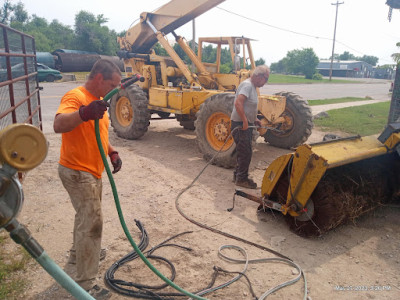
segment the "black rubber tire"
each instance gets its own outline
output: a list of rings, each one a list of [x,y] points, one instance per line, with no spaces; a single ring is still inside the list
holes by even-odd
[[[201,153],[203,154],[203,158],[207,161],[209,161],[218,153],[212,163],[213,164],[226,168],[234,167],[236,163],[236,157],[235,144],[231,136],[230,139],[224,147],[225,149],[220,152],[219,151],[225,140],[230,134],[230,118],[233,107],[235,96],[234,94],[223,93],[221,94],[215,95],[208,99],[202,103],[199,110],[196,114],[196,119],[194,123],[195,127],[195,131],[197,138],[197,144]],[[215,126],[218,122],[221,129],[219,139],[210,140],[210,132],[211,128],[207,128],[210,122]],[[220,115],[223,119],[222,118],[218,119]]]
[[[136,85],[132,85],[127,88],[120,91],[111,98],[110,109],[110,117],[112,126],[119,137],[127,139],[138,139],[144,135],[147,131],[150,123],[150,112],[148,108],[148,98],[142,89]]]
[[[158,111],[157,114],[161,119],[165,119],[170,118],[168,117],[172,114],[168,112]]]
[[[193,130],[191,131],[195,130],[195,126],[194,122],[196,121],[193,120],[187,120],[183,121],[180,121],[179,123],[183,128],[189,130]]]
[[[285,148],[289,149],[300,145],[306,141],[311,134],[313,123],[312,113],[307,101],[296,94],[289,92],[280,92],[275,95],[286,96],[286,107],[284,113],[281,114],[292,121],[292,126],[285,128],[285,124],[278,125],[277,129],[285,131],[281,133],[275,131],[269,130],[264,134],[264,140],[273,146],[281,148]]]
[[[47,75],[46,77],[46,81],[49,82],[54,82],[55,81],[55,77],[52,75]]]

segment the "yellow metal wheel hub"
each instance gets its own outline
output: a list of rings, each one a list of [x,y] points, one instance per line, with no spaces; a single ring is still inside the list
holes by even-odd
[[[120,98],[119,98],[116,104],[116,117],[120,125],[125,127],[130,125],[133,119],[133,113],[134,115],[133,109],[128,98],[126,97],[122,97]]]
[[[230,118],[225,113],[218,112],[211,115],[207,121],[206,128],[206,137],[209,144],[215,151],[219,151],[224,144],[222,151],[226,151],[232,146],[233,142],[233,138],[231,136],[224,146],[226,140],[230,134]]]
[[[47,141],[43,133],[36,127],[30,124],[18,123],[8,126],[0,131],[0,164],[6,163],[19,171],[28,171],[39,165],[45,158],[47,154],[48,146]]]
[[[293,124],[294,124],[293,118],[290,111],[290,113],[285,112],[283,115],[282,115],[285,120],[285,122],[280,125],[279,130],[284,131],[284,133],[279,135],[288,135],[293,128]]]

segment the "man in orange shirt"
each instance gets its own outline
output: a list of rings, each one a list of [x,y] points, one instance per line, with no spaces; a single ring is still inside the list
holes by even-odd
[[[99,260],[105,257],[105,250],[102,254],[101,244],[103,220],[101,207],[102,189],[101,177],[104,170],[104,166],[96,140],[94,120],[99,119],[99,126],[101,141],[104,149],[109,156],[114,169],[113,173],[119,172],[122,162],[118,154],[109,142],[108,133],[109,121],[106,102],[99,100],[112,90],[120,85],[121,73],[118,67],[110,61],[102,59],[95,63],[85,84],[68,92],[63,96],[55,117],[53,126],[56,133],[62,133],[62,141],[58,171],[61,180],[70,197],[71,201],[76,213],[75,217],[73,235],[73,243],[70,253],[69,263],[76,263],[77,269],[76,282],[80,285],[97,299],[107,299],[111,296],[108,290],[99,287],[95,283],[99,267]]]

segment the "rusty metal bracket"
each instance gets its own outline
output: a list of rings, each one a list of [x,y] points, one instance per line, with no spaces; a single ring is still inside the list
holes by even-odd
[[[237,195],[255,202],[261,204],[259,205],[263,207],[264,212],[266,208],[268,208],[276,210],[282,212],[285,210],[282,205],[274,201],[272,201],[264,197],[260,197],[250,194],[247,193],[239,189],[235,189],[235,192],[233,196],[233,203],[232,207],[227,209],[230,213],[234,208],[236,195]]]

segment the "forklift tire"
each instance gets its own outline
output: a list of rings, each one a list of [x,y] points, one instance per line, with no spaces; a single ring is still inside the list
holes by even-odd
[[[157,112],[158,116],[162,119],[166,119],[170,117],[171,113],[167,112],[159,111]]]
[[[127,139],[138,139],[146,133],[148,129],[150,117],[150,112],[148,108],[148,100],[146,95],[140,87],[136,85],[132,85],[124,89],[120,90],[117,94],[112,97],[110,102],[110,117],[112,126],[119,137]]]
[[[195,130],[195,128],[194,121],[192,120],[186,120],[184,121],[180,121],[179,123],[183,128],[189,130],[193,130],[191,131]]]
[[[230,117],[232,112],[235,95],[233,94],[224,93],[213,96],[202,103],[199,110],[196,114],[195,127],[195,131],[197,138],[197,144],[201,153],[206,161],[209,161],[213,158],[212,164],[227,168],[231,168],[235,166],[236,162],[236,148],[233,139],[230,135]],[[225,144],[225,142],[228,137],[230,138]]]
[[[289,92],[280,92],[275,95],[286,96],[286,108],[282,115],[286,120],[286,122],[279,125],[276,129],[283,131],[280,132],[269,130],[264,134],[264,140],[273,146],[277,147],[290,149],[298,146],[305,142],[311,134],[311,131],[313,127],[312,113],[307,101],[296,94]]]

